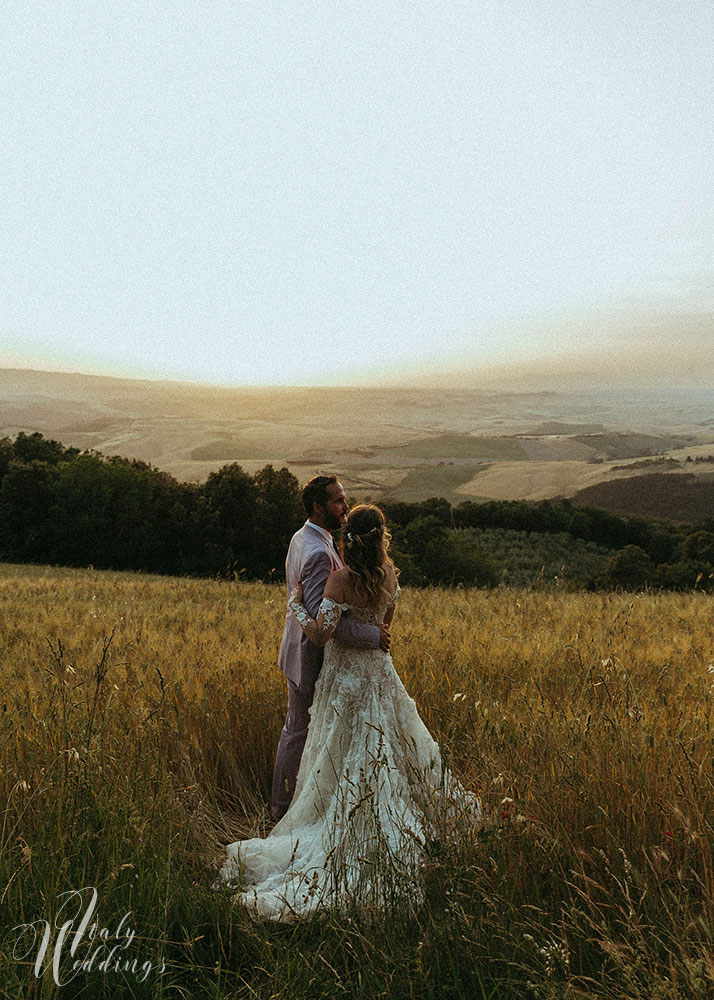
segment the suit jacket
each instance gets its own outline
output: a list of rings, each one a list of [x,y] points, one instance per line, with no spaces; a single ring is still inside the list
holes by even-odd
[[[331,540],[307,523],[296,532],[291,541],[286,560],[286,576],[288,595],[301,580],[303,587],[303,604],[311,617],[317,617],[326,581],[331,572],[342,567],[343,563]],[[284,631],[280,648],[278,664],[289,680],[296,684],[301,692],[308,694],[312,692],[322,664],[324,649],[309,641],[292,611],[288,606]],[[377,626],[363,624],[343,615],[333,635],[347,645],[365,648],[378,648],[380,636]]]

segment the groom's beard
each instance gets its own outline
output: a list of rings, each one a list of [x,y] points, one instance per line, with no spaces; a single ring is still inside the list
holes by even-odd
[[[331,532],[341,531],[342,525],[340,518],[326,511],[324,519],[326,528]]]

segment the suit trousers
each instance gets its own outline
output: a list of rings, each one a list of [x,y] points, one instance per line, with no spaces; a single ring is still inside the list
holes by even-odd
[[[293,796],[301,759],[306,740],[310,718],[309,709],[313,700],[314,689],[304,693],[288,678],[288,709],[284,726],[282,730],[277,751],[272,790],[271,812],[276,819],[280,819],[287,811]]]

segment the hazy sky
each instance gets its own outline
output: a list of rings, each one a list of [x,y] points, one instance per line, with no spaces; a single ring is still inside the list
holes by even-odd
[[[489,363],[568,350],[570,337],[552,333],[551,318],[654,302],[658,313],[711,312],[714,265],[714,6],[710,0],[469,0],[301,1],[3,0],[0,17],[0,364],[239,383],[335,382],[471,356]]]

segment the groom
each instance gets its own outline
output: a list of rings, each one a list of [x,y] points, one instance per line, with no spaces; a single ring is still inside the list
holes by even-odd
[[[327,577],[335,570],[343,567],[343,563],[335,547],[331,532],[339,530],[347,519],[348,506],[343,488],[335,476],[319,476],[312,479],[302,488],[302,499],[308,518],[303,527],[296,532],[291,541],[286,560],[286,576],[288,595],[300,581],[303,588],[303,604],[312,618],[316,619]],[[277,752],[273,781],[271,810],[276,819],[282,818],[290,805],[309,724],[309,709],[313,699],[315,683],[322,664],[323,650],[309,641],[289,607],[280,649],[278,664],[286,676],[288,688],[288,709]],[[344,644],[357,647],[389,649],[390,637],[388,627],[362,624],[343,615],[333,635]]]

